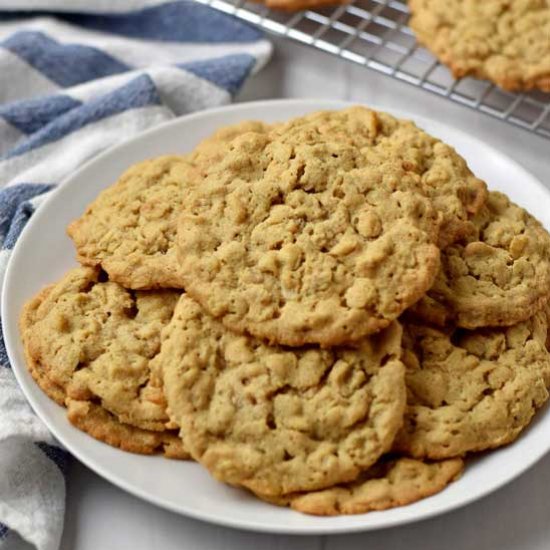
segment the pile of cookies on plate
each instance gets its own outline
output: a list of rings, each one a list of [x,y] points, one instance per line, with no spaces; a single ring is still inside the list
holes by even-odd
[[[546,307],[550,294],[550,236],[536,219],[501,193],[488,190],[454,149],[408,122],[360,106],[340,111],[319,112],[273,125],[250,121],[220,130],[187,155],[155,158],[133,166],[101,194],[68,229],[81,264],[28,302],[21,316],[21,331],[30,372],[43,390],[66,409],[70,422],[93,437],[128,451],[163,454],[172,458],[193,458],[221,482],[244,488],[266,501],[317,515],[362,513],[406,504],[438,492],[462,473],[464,456],[513,442],[548,398],[550,379]]]

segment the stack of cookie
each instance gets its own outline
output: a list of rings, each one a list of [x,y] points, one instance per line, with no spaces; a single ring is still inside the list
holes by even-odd
[[[126,450],[185,458],[188,454],[220,481],[248,489],[261,499],[308,513],[324,515],[361,513],[406,504],[439,491],[461,473],[465,455],[513,442],[547,398],[550,379],[546,307],[550,294],[550,236],[535,219],[500,193],[488,191],[453,149],[410,123],[360,107],[340,111],[316,113],[276,125],[249,122],[221,130],[186,156],[157,158],[133,167],[95,200],[69,228],[81,265],[31,300],[22,314],[21,329],[30,371],[47,394],[67,408],[70,421],[96,438]]]

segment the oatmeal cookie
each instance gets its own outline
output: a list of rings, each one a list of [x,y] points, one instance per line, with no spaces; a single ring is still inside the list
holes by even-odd
[[[410,24],[419,41],[436,55],[440,61],[449,67],[457,78],[469,75],[488,80],[507,90],[513,91],[539,89],[550,93],[550,3],[546,0],[409,0],[409,7],[412,13]]]
[[[181,292],[169,291],[131,292],[112,282],[100,282],[100,268],[79,267],[70,271],[57,283],[49,286],[26,304],[20,320],[20,327],[29,370],[44,392],[61,405],[67,405],[69,420],[97,438],[120,447],[146,453],[165,446],[173,455],[177,442],[175,434],[166,431],[170,426],[163,394],[150,380],[150,362],[159,351],[161,328],[167,324]]]
[[[412,309],[412,314],[439,326],[449,322],[465,328],[474,328],[486,326],[509,326],[527,319],[543,308],[550,298],[550,235],[538,221],[526,211],[513,203],[503,193],[491,192],[484,208],[474,219],[469,237],[444,249],[441,255],[441,267],[432,288]]]
[[[155,431],[143,429],[121,422],[112,414],[99,404],[91,401],[81,401],[68,398],[66,402],[68,419],[74,426],[98,440],[128,452],[143,454],[155,454],[159,453],[168,458],[187,460],[191,457],[186,450],[181,439],[175,431]]]
[[[401,457],[392,459],[383,459],[360,475],[355,481],[318,491],[279,497],[272,499],[258,495],[262,499],[281,506],[289,506],[295,510],[303,513],[322,516],[361,514],[407,505],[442,491],[446,486],[460,476],[464,468],[463,459],[454,458],[438,462],[427,462],[415,459]]]
[[[108,273],[111,280],[132,289],[181,288],[182,284],[173,244],[176,228],[176,219],[179,205],[183,201],[185,188],[196,183],[200,179],[196,169],[182,157],[171,156],[153,159],[135,165],[125,172],[114,185],[101,192],[95,201],[88,206],[83,216],[72,222],[67,230],[76,247],[78,261],[85,266],[100,266]]]
[[[441,243],[455,240],[483,202],[486,186],[472,175],[464,162],[452,149],[418,129],[414,124],[360,107],[342,111],[316,113],[281,124],[264,133],[250,132],[221,147],[220,161],[204,168],[205,177],[201,185],[190,189],[179,220],[177,242],[185,290],[230,329],[281,344],[296,346],[314,342],[326,346],[350,343],[385,327],[424,294],[435,278]]]
[[[455,329],[441,330],[425,326],[406,324],[403,342],[408,399],[404,425],[396,439],[393,449],[418,458],[442,459],[498,447],[514,441],[532,419],[535,413],[547,400],[550,381],[550,355],[545,345],[548,325],[545,312],[540,312],[530,319],[511,327],[473,330]]]
[[[200,184],[202,176],[200,166],[216,162],[221,143],[228,143],[240,134],[252,131],[259,133],[267,131],[268,126],[260,122],[248,121],[222,129],[200,144],[192,154],[185,156],[164,156],[145,161],[129,168],[116,183],[102,192],[87,208],[84,214],[68,226],[68,233],[76,246],[78,262],[88,266],[101,266],[109,275],[110,280],[132,289],[178,288],[183,287],[174,245],[179,210],[189,187]]]
[[[154,361],[160,362],[170,418],[179,426],[185,446],[195,459],[209,470],[218,480],[272,496],[299,491],[319,489],[354,479],[389,449],[402,422],[405,403],[404,367],[399,358],[401,350],[401,327],[395,322],[382,332],[361,342],[358,348],[335,349],[270,347],[251,337],[234,334],[217,321],[208,316],[196,302],[186,295],[180,299],[171,322],[164,331],[161,352]]]

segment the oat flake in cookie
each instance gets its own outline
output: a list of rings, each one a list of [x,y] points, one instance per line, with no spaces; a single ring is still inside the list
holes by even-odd
[[[169,423],[162,391],[151,382],[150,362],[160,350],[160,331],[169,321],[181,292],[175,291],[131,292],[112,282],[101,282],[99,268],[73,268],[58,282],[46,288],[26,304],[20,320],[20,327],[29,370],[44,392],[60,404],[68,406],[68,416],[72,423],[96,438],[127,450],[144,453],[160,451],[172,456],[181,445],[174,434],[166,430]]]
[[[221,130],[202,143],[199,152],[185,156],[162,156],[139,163],[128,169],[117,182],[102,192],[87,208],[82,216],[70,224],[67,231],[76,246],[78,262],[88,266],[101,266],[109,275],[110,280],[133,289],[182,288],[183,283],[179,271],[174,243],[180,206],[189,187],[200,184],[202,173],[198,167],[215,161],[220,148],[218,144],[229,142],[239,134],[253,130],[259,134],[269,127],[259,122],[244,122]]]
[[[404,426],[396,438],[394,449],[417,458],[443,459],[498,447],[514,441],[532,419],[535,413],[548,399],[547,388],[550,384],[550,355],[545,345],[548,325],[545,312],[540,312],[530,319],[513,326],[504,328],[467,330],[457,329],[440,330],[419,325],[406,324],[403,339],[408,400]]]
[[[457,78],[469,75],[488,80],[509,91],[528,90],[536,88],[550,93],[550,2],[546,0],[409,0],[409,7],[412,13],[410,24],[419,41],[434,53],[444,64],[448,65]]]
[[[509,326],[529,318],[544,307],[550,296],[550,235],[538,221],[526,211],[513,203],[503,193],[491,192],[484,208],[473,220],[471,234],[465,239],[446,248],[441,255],[441,267],[432,288],[412,309],[412,314],[435,324],[442,325],[448,322],[467,328],[490,326]]]
[[[256,496],[274,504],[290,507],[297,511],[308,514],[323,516],[362,514],[374,511],[379,511],[406,505],[440,492],[449,484],[460,476],[464,468],[464,462],[459,457],[437,462],[429,462],[403,457],[390,459],[385,458],[361,474],[355,481],[322,490],[270,499],[261,495]]]
[[[193,457],[221,481],[267,495],[275,496],[296,491],[313,490],[352,480],[390,449],[396,433],[402,423],[405,400],[404,367],[399,358],[401,350],[401,327],[395,322],[382,332],[361,342],[358,348],[324,350],[308,347],[299,349],[268,346],[251,337],[236,335],[206,314],[194,300],[184,294],[180,299],[171,322],[164,331],[161,352],[155,361],[161,366],[164,387],[171,419],[180,426],[184,444]]]
[[[177,207],[183,199],[183,192],[186,187],[199,182],[199,174],[184,158],[172,156],[153,159],[134,165],[125,172],[116,183],[101,193],[87,208],[83,215],[68,226],[68,233],[74,242],[79,262],[88,266],[100,266],[108,273],[111,280],[133,289],[182,288],[173,242],[176,231]]]
[[[221,147],[220,161],[204,167],[205,178],[200,186],[191,189],[181,209],[177,239],[182,278],[187,292],[231,329],[277,343],[296,346],[314,342],[326,346],[353,342],[386,326],[427,291],[438,269],[440,228],[445,229],[444,242],[456,240],[471,215],[482,205],[485,189],[451,148],[428,136],[411,123],[360,107],[337,112],[323,112],[292,120],[265,133],[250,132]]]

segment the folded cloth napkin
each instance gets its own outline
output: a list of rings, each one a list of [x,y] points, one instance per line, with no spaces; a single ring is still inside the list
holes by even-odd
[[[84,162],[108,147],[131,137],[148,128],[188,112],[228,103],[250,74],[259,70],[269,59],[272,47],[257,30],[207,7],[185,0],[165,2],[136,0],[99,1],[57,0],[1,0],[0,16],[0,284],[11,251],[26,222],[51,189]],[[19,389],[9,364],[3,341],[0,336],[0,549],[35,548],[39,550],[56,550],[59,545],[63,524],[65,489],[64,473],[68,457],[33,413]]]

